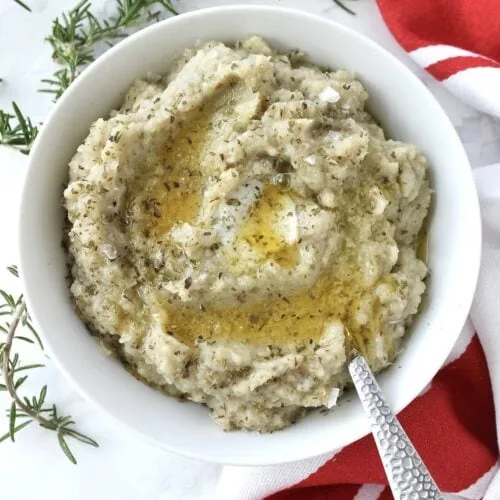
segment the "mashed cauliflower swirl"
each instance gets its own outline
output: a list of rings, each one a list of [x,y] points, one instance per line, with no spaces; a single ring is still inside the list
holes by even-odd
[[[365,108],[368,93],[350,72],[325,70],[308,62],[300,52],[278,53],[256,36],[230,47],[215,41],[185,52],[166,77],[134,82],[120,109],[95,122],[71,162],[64,201],[69,221],[67,238],[71,267],[71,292],[77,311],[92,332],[140,379],[168,394],[207,405],[216,423],[226,430],[241,428],[267,432],[290,426],[310,408],[330,407],[347,382],[345,328],[354,333],[375,372],[387,366],[397,354],[403,336],[417,311],[425,287],[426,265],[416,255],[430,201],[426,159],[415,146],[388,139]]]

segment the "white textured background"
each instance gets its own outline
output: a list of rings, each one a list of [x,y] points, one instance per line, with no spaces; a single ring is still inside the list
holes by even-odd
[[[49,499],[54,500],[182,500],[214,498],[212,494],[220,472],[220,467],[186,459],[161,451],[126,434],[98,411],[81,399],[47,359],[47,367],[33,373],[27,389],[37,391],[46,382],[49,386],[48,401],[57,403],[61,411],[74,416],[80,429],[95,438],[101,444],[98,450],[76,443],[73,448],[79,462],[77,466],[70,464],[59,449],[53,434],[36,427],[28,428],[19,435],[15,444],[8,442],[0,443],[0,499],[5,500]],[[50,47],[43,41],[50,29],[51,20],[77,2],[72,0],[25,0],[33,9],[32,13],[27,12],[10,0],[0,0],[0,79],[0,108],[8,110],[13,99],[37,123],[42,121],[52,105],[51,96],[37,92],[41,78],[49,77],[55,68],[50,58]],[[178,0],[177,5],[180,12],[198,8],[234,3],[268,4],[299,8],[326,16],[359,30],[386,47],[420,75],[439,99],[457,128],[474,167],[500,162],[500,124],[461,103],[415,66],[393,40],[384,25],[373,0],[344,1],[358,13],[353,17],[340,10],[331,0],[277,0],[242,2],[218,0]],[[18,283],[4,271],[6,265],[17,263],[17,224],[19,192],[26,166],[26,157],[0,146],[0,288],[19,292]],[[8,406],[8,399],[0,392],[0,435],[7,429],[7,421],[1,412]],[[114,1],[93,0],[94,11],[111,13]],[[23,349],[23,358],[36,360],[40,356],[37,350]]]

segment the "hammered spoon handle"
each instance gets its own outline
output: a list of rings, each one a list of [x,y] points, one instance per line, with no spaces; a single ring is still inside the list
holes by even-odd
[[[442,495],[423,462],[394,414],[385,399],[378,384],[363,355],[356,355],[348,365],[349,371],[365,412],[369,419],[372,433],[380,455],[394,498],[398,500],[443,499]]]

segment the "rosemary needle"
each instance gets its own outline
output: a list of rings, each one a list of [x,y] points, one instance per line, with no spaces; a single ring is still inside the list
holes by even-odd
[[[334,3],[342,9],[348,13],[352,15],[356,15],[356,13],[345,5],[341,0],[333,0]]]
[[[20,0],[14,0],[15,2],[26,10],[30,12],[32,12],[31,8],[23,2]]]

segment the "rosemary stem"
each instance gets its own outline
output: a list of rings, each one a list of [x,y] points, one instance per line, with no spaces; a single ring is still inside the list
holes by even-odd
[[[20,409],[39,423],[39,424],[52,430],[57,430],[58,426],[51,420],[47,420],[24,403],[17,393],[13,383],[13,380],[9,373],[9,369],[10,355],[16,330],[23,315],[26,311],[26,304],[24,300],[20,305],[14,317],[8,330],[7,336],[3,351],[3,361],[2,372],[5,385],[8,392],[12,399]]]

